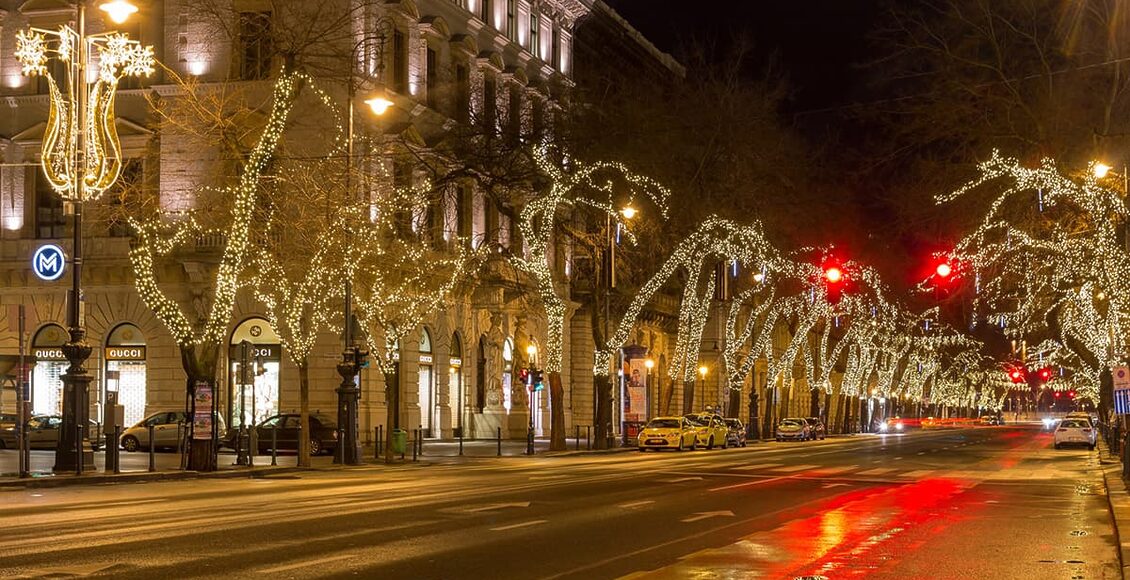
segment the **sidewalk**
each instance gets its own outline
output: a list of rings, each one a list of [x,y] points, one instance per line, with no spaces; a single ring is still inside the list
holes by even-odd
[[[1118,542],[1119,564],[1123,578],[1127,578],[1128,568],[1130,561],[1130,494],[1126,481],[1121,477],[1122,465],[1120,459],[1110,451],[1104,440],[1100,437],[1097,445],[1099,452],[1100,464],[1107,493],[1111,518],[1115,532],[1115,541]]]
[[[424,440],[422,454],[413,459],[411,440],[402,460],[398,454],[392,463],[386,464],[371,444],[361,447],[361,466],[342,466],[334,464],[332,456],[313,456],[311,468],[296,467],[296,456],[292,453],[277,455],[278,466],[271,466],[271,455],[255,456],[254,467],[234,465],[235,455],[229,452],[220,452],[215,472],[186,471],[179,468],[179,453],[157,453],[157,471],[148,471],[147,465],[140,465],[137,461],[117,474],[102,472],[103,452],[97,452],[95,462],[99,469],[79,476],[71,474],[55,474],[50,471],[55,456],[48,451],[33,452],[30,477],[21,479],[17,476],[16,469],[6,464],[16,460],[14,451],[1,453],[6,461],[0,461],[0,489],[58,487],[56,486],[171,481],[201,478],[211,479],[244,477],[251,478],[306,471],[324,471],[379,466],[397,467],[422,466],[429,464],[478,461],[494,458],[526,458],[527,442],[518,440],[503,440],[500,447],[498,440],[464,440],[461,455],[459,441],[439,440]],[[604,454],[634,451],[635,447],[620,447],[604,450],[588,450],[583,439],[579,445],[570,437],[566,451],[550,452],[548,439],[535,440],[535,455],[545,457],[561,457]],[[147,461],[147,453],[129,454],[123,453],[121,457]]]

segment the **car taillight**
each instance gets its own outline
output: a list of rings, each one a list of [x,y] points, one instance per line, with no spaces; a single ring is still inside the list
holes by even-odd
[[[1091,429],[1089,428],[1085,428],[1081,430],[1085,433],[1090,433],[1091,431]]]
[[[1061,428],[1056,431],[1060,432],[1065,432],[1068,430],[1065,428]]]

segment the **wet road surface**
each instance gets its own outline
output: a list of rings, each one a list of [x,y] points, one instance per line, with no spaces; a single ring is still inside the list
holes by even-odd
[[[1118,558],[1095,451],[1052,449],[1050,437],[1033,426],[1010,426],[831,439],[822,442],[757,444],[747,448],[686,453],[624,453],[601,456],[442,460],[431,465],[351,468],[272,477],[4,491],[0,493],[0,577],[101,576],[120,578],[186,577],[541,578],[988,578],[1065,579],[1118,578]]]

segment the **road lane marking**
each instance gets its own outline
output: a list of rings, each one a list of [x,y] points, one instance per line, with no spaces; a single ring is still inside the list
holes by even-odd
[[[761,464],[748,465],[740,467],[736,467],[733,469],[743,471],[750,470],[765,469],[782,466],[785,464],[779,463],[763,463]]]
[[[879,475],[886,474],[897,470],[894,468],[876,468],[857,473],[857,475]]]
[[[793,473],[801,471],[815,469],[820,466],[814,465],[800,465],[798,466],[794,466],[782,467],[774,468],[773,471],[788,473]]]
[[[684,523],[689,523],[716,517],[734,517],[734,512],[727,510],[722,511],[699,512],[692,516],[679,520]]]
[[[819,468],[815,470],[817,475],[829,475],[838,474],[860,468],[858,465],[852,465],[850,466],[833,467],[823,468]]]
[[[697,476],[692,476],[690,477],[684,477],[676,478],[661,480],[660,481],[664,483],[678,483],[692,481],[700,481],[704,478]]]
[[[789,475],[787,476],[782,476],[765,479],[751,481],[738,484],[734,484],[712,488],[708,491],[719,491],[752,486],[788,479],[793,479],[798,477],[794,475]]]
[[[282,566],[258,570],[259,574],[269,574],[287,571],[300,568],[342,560],[346,559],[353,558],[354,554],[343,554],[314,560],[309,560]]]
[[[540,524],[547,523],[548,520],[533,520],[526,522],[504,526],[492,528],[489,529],[492,531],[504,531],[514,529],[522,528]]]
[[[628,509],[642,506],[655,503],[655,500],[642,500],[644,501],[639,501],[622,504],[618,505],[617,507]]]
[[[465,509],[464,511],[470,513],[474,513],[494,510],[513,507],[518,507],[525,508],[530,506],[529,500],[524,502],[516,502],[492,504]]]
[[[936,470],[914,470],[916,471],[911,471],[901,474],[905,477],[908,477],[918,479],[922,478],[928,475],[934,474]]]

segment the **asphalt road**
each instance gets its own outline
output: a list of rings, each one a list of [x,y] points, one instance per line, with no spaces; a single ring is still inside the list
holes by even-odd
[[[1118,558],[1095,452],[1051,449],[1050,437],[1033,427],[1009,426],[851,438],[688,453],[627,453],[593,456],[442,460],[438,463],[390,467],[372,466],[252,479],[231,479],[2,491],[0,499],[0,577],[65,576],[263,578],[349,577],[370,578],[804,578],[987,578],[1064,579],[1119,578]]]

